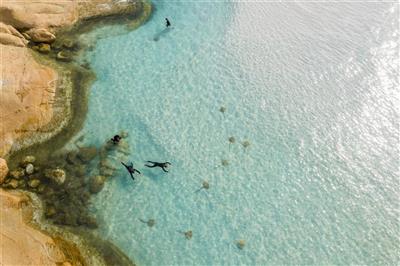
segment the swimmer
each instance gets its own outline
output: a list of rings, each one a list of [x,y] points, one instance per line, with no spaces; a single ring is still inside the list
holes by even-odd
[[[169,20],[167,19],[169,18],[165,18],[166,22],[166,26],[167,28],[171,26],[171,24]]]
[[[161,169],[165,172],[169,172],[164,168],[167,168],[169,164],[170,165],[172,164],[168,162],[166,162],[162,163],[150,161],[147,161],[147,162],[152,164],[153,165],[146,164],[144,165],[150,168],[158,167],[163,168]]]
[[[140,174],[142,173],[133,167],[133,163],[131,163],[128,165],[127,165],[122,162],[120,163],[125,166],[125,167],[128,171],[132,179],[134,180],[134,176],[133,175],[136,171],[139,175]]]
[[[112,138],[111,137],[111,141],[114,143],[112,144],[118,144],[121,139],[121,136],[117,135],[116,135]]]

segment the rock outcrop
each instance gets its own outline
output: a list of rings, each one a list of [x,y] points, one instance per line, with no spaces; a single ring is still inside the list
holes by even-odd
[[[51,120],[53,112],[52,103],[54,100],[58,76],[57,71],[36,62],[27,48],[0,44],[0,49],[2,50],[1,67],[1,81],[0,88],[2,95],[0,98],[0,114],[1,118],[0,137],[0,156],[6,155],[17,138],[27,133],[36,131]]]
[[[21,47],[25,47],[28,41],[25,39],[23,35],[16,30],[13,26],[4,24],[5,23],[0,22],[0,44]]]
[[[0,188],[0,231],[2,236],[0,243],[0,261],[1,265],[54,265],[61,264],[66,261],[65,255],[55,243],[53,239],[40,231],[32,227],[28,224],[29,212],[24,204],[29,200],[23,193],[15,191],[5,191]]]
[[[68,27],[80,20],[109,16],[137,11],[139,3],[132,1],[98,0],[81,1],[77,0],[1,0],[0,5],[0,92],[0,157],[6,156],[11,152],[44,139],[35,135],[41,132],[45,138],[49,138],[54,130],[50,125],[57,124],[57,130],[65,125],[63,118],[59,118],[60,114],[66,117],[70,116],[69,109],[58,106],[72,100],[71,94],[59,89],[64,85],[72,83],[71,71],[62,67],[57,70],[38,62],[35,50],[50,57],[51,53],[58,53],[54,58],[62,62],[70,62],[73,57],[69,52],[78,50],[75,40],[62,43],[61,48],[57,50],[57,40],[56,31],[62,27]],[[26,213],[31,214],[31,210],[23,204],[28,201],[23,193],[16,191],[11,192],[0,189],[0,232],[2,236],[0,240],[0,265],[85,265],[82,260],[70,260],[72,252],[67,252],[62,240],[50,237],[27,224]],[[45,179],[41,179],[34,157],[28,156],[19,164],[17,169],[9,173],[6,161],[0,158],[0,184],[6,189],[24,189],[40,193],[44,193],[45,183],[55,184],[55,189],[59,188],[59,193],[53,197],[61,198],[66,193],[60,189],[69,184],[71,179],[63,169],[53,168],[48,171]],[[57,216],[56,210],[76,208],[76,201],[72,202],[66,207],[62,204],[56,208],[49,205],[45,216],[56,216],[60,224],[70,225],[76,223],[96,227],[96,223],[89,216],[63,217]],[[97,193],[103,188],[105,176],[97,176],[92,179],[91,188],[92,193]],[[96,156],[97,150],[89,149],[84,151],[86,155],[73,159],[81,161],[87,161]],[[77,166],[74,172],[77,176],[83,176],[86,169]],[[86,192],[80,197],[88,202],[90,192]],[[128,263],[109,263],[109,265],[128,265]],[[104,265],[97,262],[88,265]]]
[[[0,183],[1,185],[4,181],[7,175],[9,170],[6,162],[4,159],[0,158]]]
[[[50,44],[56,40],[55,32],[62,27],[71,26],[79,20],[83,20],[120,14],[130,14],[140,10],[139,3],[132,1],[96,0],[85,1],[71,0],[39,0],[35,1],[27,0],[16,1],[12,0],[2,0],[0,4],[0,35],[1,65],[0,88],[2,95],[0,99],[0,156],[5,156],[11,149],[16,150],[32,143],[19,140],[34,135],[42,128],[50,123],[52,117],[56,116],[55,109],[62,110],[53,106],[55,102],[55,93],[57,85],[64,82],[55,70],[41,64],[36,61],[27,45],[30,41],[33,48],[42,53],[47,54],[51,51]],[[56,57],[58,61],[67,62],[72,61],[72,57],[68,52],[63,50],[58,53]],[[60,130],[66,121],[56,118],[53,127]],[[74,44],[64,43],[65,47],[72,49]],[[48,138],[52,135],[45,132],[42,137]],[[39,138],[36,142],[44,140]],[[64,99],[64,103],[70,100]]]

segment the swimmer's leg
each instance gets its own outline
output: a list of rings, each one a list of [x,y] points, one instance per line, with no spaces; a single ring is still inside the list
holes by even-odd
[[[135,180],[133,175],[130,171],[129,173],[133,181]]]

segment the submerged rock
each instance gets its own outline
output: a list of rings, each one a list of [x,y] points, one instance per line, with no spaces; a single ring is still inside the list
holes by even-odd
[[[57,53],[56,58],[57,60],[65,62],[69,62],[72,61],[73,57],[74,56],[70,53],[66,51],[61,51]]]
[[[37,189],[38,193],[43,193],[45,191],[46,187],[44,184],[40,184]]]
[[[95,147],[82,147],[84,148],[80,148],[79,151],[78,156],[81,161],[85,163],[89,162],[90,161],[96,157],[97,153],[97,148]]]
[[[68,152],[66,156],[66,160],[68,164],[72,164],[72,165],[76,164],[80,164],[80,162],[78,158],[77,157],[78,152],[76,151],[70,151],[72,152]]]
[[[70,39],[65,39],[62,44],[63,47],[70,50],[77,50],[79,47],[79,45],[74,41]]]
[[[57,169],[46,170],[45,172],[45,176],[49,179],[60,185],[64,183],[66,178],[66,174],[64,170],[59,168],[55,168]]]
[[[28,181],[28,186],[32,188],[35,188],[39,186],[40,184],[40,180],[36,179],[33,179]]]
[[[36,160],[36,158],[34,156],[30,155],[27,156],[26,155],[22,161],[22,166],[26,166],[28,164],[33,164]]]
[[[109,160],[105,159],[104,159],[100,161],[100,166],[108,169],[115,170],[117,169],[115,165],[110,162]]]
[[[11,177],[15,179],[19,179],[25,175],[24,170],[25,169],[20,168],[19,169],[11,171],[10,174]]]
[[[95,176],[90,179],[90,184],[89,188],[91,193],[97,193],[101,191],[104,186],[104,182],[106,178],[104,176],[98,175],[99,176]]]
[[[114,170],[107,168],[102,167],[101,169],[100,167],[100,174],[106,176],[106,177],[110,177],[113,176],[114,172]]]
[[[26,165],[25,169],[25,173],[28,175],[30,175],[34,173],[34,168],[33,164],[30,163]]]
[[[50,45],[45,43],[42,43],[38,45],[37,50],[42,53],[46,53],[46,54],[50,52],[51,50],[51,49]]]
[[[22,179],[18,181],[18,187],[21,188],[25,188],[26,186],[26,181],[23,179]]]
[[[14,179],[12,179],[4,186],[7,188],[11,188],[16,189],[18,186],[18,180]]]
[[[53,217],[56,213],[56,209],[52,206],[48,206],[46,210],[45,215],[47,217]]]

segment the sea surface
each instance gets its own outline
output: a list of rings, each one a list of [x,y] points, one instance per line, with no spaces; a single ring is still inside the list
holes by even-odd
[[[103,36],[87,57],[98,78],[90,89],[89,110],[84,127],[78,136],[85,135],[85,145],[99,145],[123,129],[129,132],[130,160],[142,173],[133,182],[119,161],[115,165],[120,169],[93,200],[93,210],[100,221],[99,234],[116,244],[139,265],[217,265],[344,264],[399,265],[400,222],[399,217],[400,184],[399,179],[399,4],[395,2],[303,1],[293,2],[257,1],[154,1],[155,11],[147,23],[134,31],[117,35],[123,26],[114,26],[100,29],[84,38]],[[145,160],[173,163],[168,174],[158,168],[145,168]],[[164,17],[170,18],[173,27],[165,31]],[[155,224],[152,228],[139,220],[155,219]],[[193,231],[193,237],[188,241],[182,232]],[[209,189],[198,190],[204,181],[209,182]],[[244,249],[238,249],[237,240],[245,240]]]

